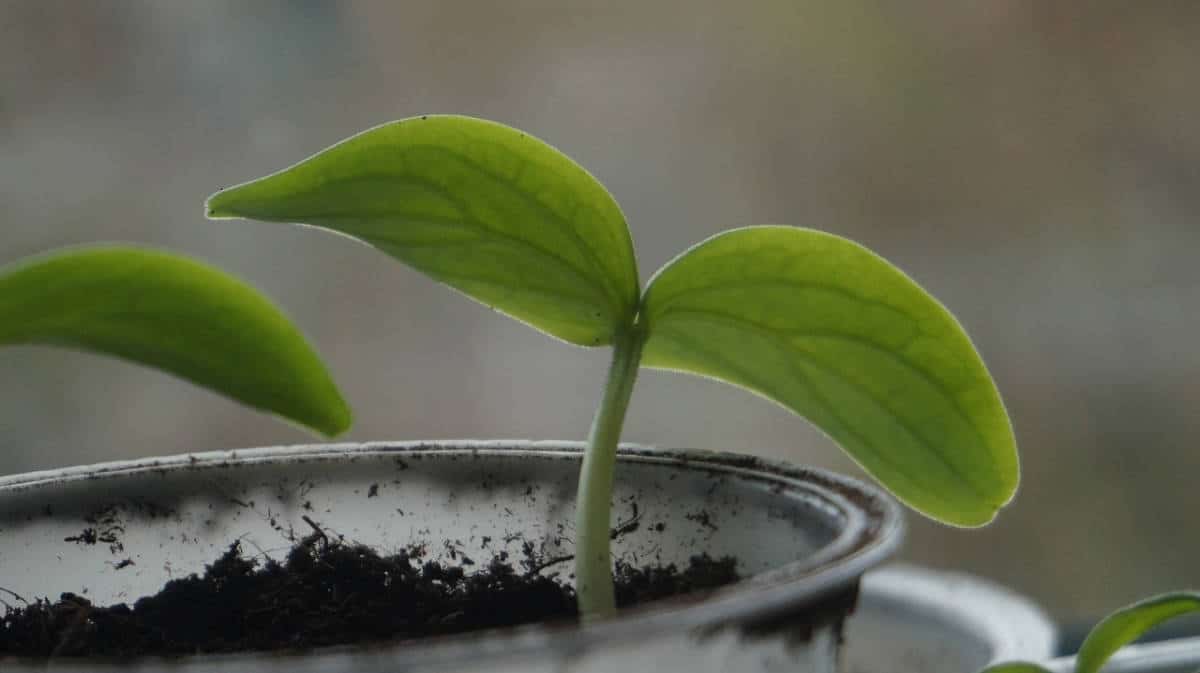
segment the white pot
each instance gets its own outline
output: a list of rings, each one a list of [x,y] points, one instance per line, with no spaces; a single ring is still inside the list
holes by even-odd
[[[846,646],[843,653],[844,673],[973,673],[991,664],[1018,659],[1044,661],[1054,655],[1058,630],[1042,610],[1027,599],[990,582],[959,573],[937,571],[906,565],[892,565],[868,572],[863,578],[860,604],[846,626]]]
[[[627,519],[634,501],[645,524],[614,541],[614,555],[633,561],[686,564],[693,554],[735,555],[745,580],[699,599],[680,597],[626,610],[614,619],[586,624],[541,624],[429,640],[324,649],[302,653],[255,653],[114,662],[60,659],[52,662],[52,671],[321,672],[558,673],[665,670],[692,673],[834,673],[845,610],[814,611],[830,598],[854,596],[861,574],[893,552],[903,535],[899,506],[871,486],[826,472],[736,455],[622,447],[618,465],[613,519]],[[199,571],[237,538],[245,549],[283,556],[289,531],[306,534],[305,515],[352,540],[388,550],[420,541],[458,540],[474,545],[491,536],[489,551],[519,554],[523,539],[561,539],[563,553],[569,553],[580,445],[567,443],[457,442],[321,445],[222,452],[113,463],[0,478],[0,586],[28,597],[55,596],[64,591],[83,592],[95,605],[130,601],[158,590],[166,580]],[[120,552],[114,555],[107,545],[81,546],[63,539],[78,535],[89,515],[111,506],[120,517]],[[0,658],[0,668],[9,673],[47,670],[45,662]],[[127,557],[136,565],[116,568]]]

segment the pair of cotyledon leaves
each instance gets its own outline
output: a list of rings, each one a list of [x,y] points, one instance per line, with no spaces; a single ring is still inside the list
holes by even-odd
[[[1200,612],[1200,594],[1193,592],[1175,592],[1154,597],[1131,605],[1111,614],[1094,627],[1086,638],[1075,658],[1074,673],[1098,673],[1113,654],[1125,645],[1134,641],[1161,623],[1177,617]],[[990,666],[980,673],[1049,673],[1047,669],[1035,663],[1023,662],[1014,662]]]
[[[348,235],[371,245],[480,302],[562,340],[584,346],[605,346],[634,326],[646,337],[642,365],[714,377],[752,390],[813,421],[900,499],[928,516],[954,525],[975,526],[989,522],[1017,489],[1018,465],[1012,429],[994,384],[966,334],[950,313],[902,272],[863,247],[833,235],[794,227],[768,226],[732,230],[697,244],[660,270],[641,291],[630,233],[618,205],[599,182],[563,154],[537,139],[500,124],[458,116],[428,116],[386,124],[353,137],[283,171],[215,194],[208,202],[208,215],[308,224]],[[281,357],[247,359],[246,349],[285,340],[298,355],[299,334],[282,335],[277,320],[267,320],[273,332],[256,322],[267,310],[251,300],[237,300],[236,312],[215,297],[235,294],[227,284],[209,301],[178,309],[146,267],[146,288],[128,288],[133,295],[159,297],[132,311],[138,322],[132,346],[123,341],[125,333],[73,343],[146,361],[328,433],[342,429],[349,416],[319,364],[298,367]],[[224,337],[240,346],[219,364],[217,355],[199,357],[197,348],[222,353]],[[225,311],[214,326],[204,326],[203,311]],[[178,339],[157,341],[159,330]],[[166,309],[152,319],[146,308]],[[142,349],[159,357],[138,358]]]

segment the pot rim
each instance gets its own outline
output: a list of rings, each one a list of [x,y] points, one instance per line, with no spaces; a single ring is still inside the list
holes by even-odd
[[[905,528],[899,504],[876,487],[830,471],[742,454],[690,449],[662,449],[623,443],[618,449],[619,462],[646,463],[724,474],[764,482],[775,493],[801,499],[839,528],[834,540],[814,554],[695,598],[684,596],[626,609],[614,618],[578,623],[549,622],[422,639],[333,647],[297,652],[254,652],[197,656],[168,660],[176,671],[187,662],[261,661],[265,658],[358,656],[402,658],[404,663],[451,665],[498,655],[518,656],[550,651],[582,651],[613,642],[632,642],[666,632],[759,624],[814,604],[841,590],[852,589],[863,573],[892,554],[901,543]],[[437,440],[419,441],[314,444],[217,451],[109,462],[0,477],[0,503],[6,495],[41,487],[135,475],[140,473],[221,468],[236,466],[350,460],[375,456],[420,455],[424,457],[474,455],[580,460],[585,446],[582,442],[513,440]],[[99,658],[77,662],[104,663]]]
[[[892,562],[866,573],[862,581],[863,595],[874,604],[881,614],[893,614],[898,619],[931,623],[933,628],[946,633],[962,632],[987,649],[988,660],[980,666],[1018,660],[1043,661],[1053,656],[1058,642],[1058,627],[1043,609],[1027,597],[985,578],[954,570],[939,570],[903,562]]]

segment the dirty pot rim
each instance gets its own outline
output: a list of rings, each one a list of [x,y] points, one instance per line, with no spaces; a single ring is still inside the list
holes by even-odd
[[[834,593],[853,587],[864,572],[894,554],[905,534],[900,506],[878,487],[832,471],[737,453],[690,449],[667,449],[622,443],[618,449],[618,462],[661,464],[759,481],[781,496],[799,499],[839,528],[832,542],[815,553],[708,593],[699,598],[683,596],[625,609],[611,619],[574,623],[547,622],[447,636],[305,650],[209,654],[163,659],[173,670],[186,671],[189,663],[284,662],[291,658],[385,657],[413,665],[452,664],[500,655],[518,656],[550,651],[582,651],[616,642],[631,642],[666,632],[763,623],[816,603]],[[413,455],[453,457],[483,455],[508,458],[581,459],[585,445],[579,441],[449,440],[308,444],[214,451],[99,463],[0,477],[0,496],[70,482],[98,481],[141,474],[255,465],[347,460]],[[129,663],[99,659],[82,659],[96,665]],[[28,663],[39,660],[0,657],[0,661]],[[146,657],[137,661],[148,662],[159,657]]]

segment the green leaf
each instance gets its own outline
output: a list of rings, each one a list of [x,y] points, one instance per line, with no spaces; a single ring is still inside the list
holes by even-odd
[[[1037,664],[1026,662],[1011,662],[989,666],[978,673],[1050,673],[1047,669]]]
[[[1113,613],[1100,622],[1089,634],[1080,648],[1076,661],[1076,673],[1096,673],[1118,649],[1137,639],[1156,626],[1169,619],[1191,613],[1200,612],[1200,594],[1191,592],[1177,592],[1162,595],[1138,602]]]
[[[734,230],[709,238],[672,261],[650,281],[641,313],[649,334],[644,353],[645,365],[716,378],[754,391],[809,419],[829,435],[898,498],[933,519],[960,526],[983,526],[1013,497],[1018,481],[1018,460],[1011,426],[993,381],[966,334],[949,312],[902,272],[862,246],[830,234],[792,227],[766,226]]]
[[[279,173],[216,193],[208,200],[208,215],[213,218],[237,217],[314,225],[356,237],[476,300],[570,343],[587,346],[609,344],[616,330],[631,323],[638,298],[638,280],[631,239],[621,210],[603,186],[582,168],[545,143],[515,129],[492,122],[457,116],[428,116],[389,123],[361,133]]]
[[[27,344],[53,345],[108,354],[161,369],[259,409],[274,413],[331,436],[348,429],[352,415],[320,360],[298,329],[273,304],[249,286],[209,266],[165,252],[135,248],[104,246],[61,251],[19,261],[0,269],[0,345]]]

